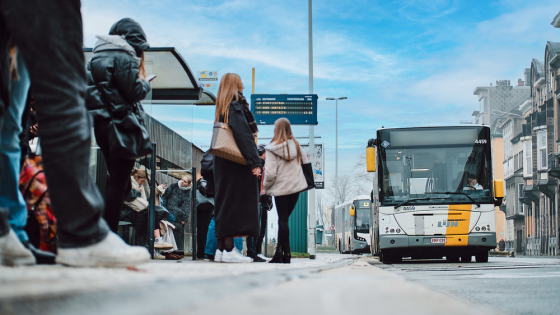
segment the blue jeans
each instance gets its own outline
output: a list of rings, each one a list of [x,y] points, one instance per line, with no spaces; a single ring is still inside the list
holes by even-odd
[[[216,251],[218,248],[218,243],[215,234],[215,222],[213,217],[211,220],[208,228],[207,239],[204,253],[208,255],[215,255]],[[242,251],[243,247],[243,238],[234,238],[233,243],[234,241],[234,246],[240,251]]]
[[[28,72],[24,62],[18,53],[17,60],[17,64],[19,79],[16,81],[10,80],[10,103],[3,119],[2,126],[0,130],[0,169],[2,169],[0,176],[0,206],[8,209],[8,220],[11,227],[22,242],[29,240],[28,236],[24,229],[27,223],[27,210],[25,201],[19,189],[20,165],[21,151],[19,134],[23,131],[21,125],[23,112],[26,106],[27,96],[30,86],[30,80]]]

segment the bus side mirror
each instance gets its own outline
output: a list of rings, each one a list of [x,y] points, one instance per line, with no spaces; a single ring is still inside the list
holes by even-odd
[[[376,170],[376,162],[375,147],[373,146],[368,146],[366,149],[366,160],[367,172],[375,172]]]
[[[503,198],[504,196],[504,187],[503,180],[494,180],[493,186],[494,190],[494,197],[497,198]]]
[[[355,207],[353,204],[350,208],[350,216],[355,216]]]

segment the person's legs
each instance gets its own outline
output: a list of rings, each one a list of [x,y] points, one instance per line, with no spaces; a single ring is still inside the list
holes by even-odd
[[[234,238],[233,241],[234,246],[240,253],[243,249],[243,238]]]
[[[209,225],[207,234],[205,250],[204,249],[205,254],[210,255],[215,255],[216,251],[218,248],[218,244],[217,240],[215,236],[215,222],[213,217],[212,217]]]
[[[0,161],[3,171],[0,175],[0,205],[9,209],[9,223],[21,242],[25,242],[29,240],[28,236],[24,229],[27,223],[27,208],[23,197],[19,189],[20,165],[21,150],[19,134],[22,132],[21,121],[27,98],[27,94],[30,86],[30,80],[25,64],[19,55],[17,61],[19,80],[10,82],[9,94],[10,104],[3,120],[3,124],[0,130]]]
[[[103,127],[95,126],[94,130],[95,132],[96,141],[102,152],[106,162],[109,175],[107,182],[107,192],[105,200],[105,208],[103,216],[109,227],[114,233],[117,233],[120,214],[125,198],[132,188],[130,175],[136,161],[128,159],[124,159],[110,155],[107,130]]]
[[[294,194],[275,197],[277,212],[278,210],[279,223],[278,240],[278,244],[284,246],[289,246],[289,227],[288,223],[289,217],[293,211],[299,197],[299,193]]]
[[[207,240],[208,229],[212,215],[211,217],[212,211],[198,211],[197,214],[197,258],[203,259],[205,252],[205,247]]]
[[[18,1],[0,0],[0,9],[9,30],[28,68],[34,91],[38,121],[41,127],[41,144],[43,151],[43,159],[53,211],[57,218],[60,249],[82,247],[98,243],[107,237],[108,229],[106,222],[101,219],[103,208],[103,200],[89,174],[89,167],[91,136],[90,125],[84,102],[85,86],[85,64],[83,52],[83,32],[79,0],[42,1],[36,0]]]
[[[262,253],[262,246],[264,238],[266,234],[268,212],[268,210],[264,210],[261,206],[261,215],[260,232],[259,236],[256,241],[255,249],[257,255]]]

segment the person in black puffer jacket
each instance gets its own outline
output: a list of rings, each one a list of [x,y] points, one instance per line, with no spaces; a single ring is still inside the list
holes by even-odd
[[[144,99],[150,90],[150,83],[145,80],[146,76],[144,68],[144,51],[149,48],[146,36],[140,24],[128,17],[115,23],[110,30],[109,35],[99,35],[93,51],[93,56],[87,67],[87,77],[88,85],[86,93],[86,104],[93,119],[95,138],[105,158],[109,174],[106,199],[106,207],[104,213],[104,218],[113,232],[117,233],[120,211],[125,198],[131,189],[130,174],[134,166],[134,160],[120,158],[109,151],[107,128],[112,116],[117,117],[122,117],[126,111],[127,107]]]

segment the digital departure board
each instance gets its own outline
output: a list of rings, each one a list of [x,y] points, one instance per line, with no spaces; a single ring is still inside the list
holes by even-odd
[[[318,98],[316,94],[284,94],[280,95],[264,94],[252,94],[251,99],[251,110],[258,125],[273,125],[277,119],[283,117],[288,118],[291,124],[298,125],[317,125],[317,100]]]

